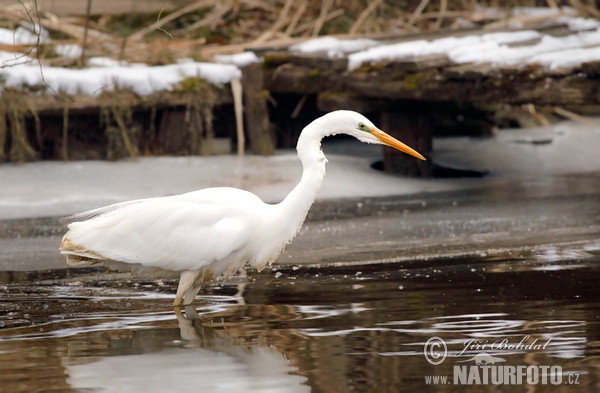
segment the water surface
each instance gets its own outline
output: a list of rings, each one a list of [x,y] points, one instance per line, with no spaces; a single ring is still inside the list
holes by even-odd
[[[2,274],[0,288],[0,390],[8,392],[54,391],[59,392],[232,392],[289,392],[506,391],[562,391],[595,392],[600,390],[600,251],[589,246],[578,249],[549,249],[505,259],[455,259],[319,269],[304,267],[281,268],[236,278],[230,283],[213,285],[200,294],[194,306],[175,310],[170,306],[176,283],[166,280],[115,280],[96,272],[97,280],[81,281],[74,277],[44,277],[45,273]],[[453,381],[455,365],[476,366],[477,356],[493,356],[503,366],[560,366],[560,386],[539,382],[534,385],[477,385],[457,386]],[[445,340],[448,355],[438,366],[426,361],[426,344],[433,336]],[[434,385],[433,376],[446,376],[450,379]],[[432,350],[427,354],[436,362],[440,354]]]

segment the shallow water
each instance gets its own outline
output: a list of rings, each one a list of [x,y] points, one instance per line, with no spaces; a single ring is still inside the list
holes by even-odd
[[[211,286],[196,299],[196,304],[181,311],[172,309],[174,281],[129,281],[104,279],[83,283],[74,277],[32,285],[33,272],[22,275],[3,274],[0,279],[0,390],[8,392],[54,391],[59,392],[193,392],[294,392],[499,391],[574,391],[595,392],[600,390],[600,251],[589,249],[553,250],[507,259],[457,259],[333,268],[285,268],[236,278],[231,283]],[[542,383],[542,374],[507,377],[497,385],[481,373],[483,368],[516,369],[520,366],[553,372]],[[448,355],[438,366],[429,362],[439,362],[442,346],[431,346],[433,336],[445,340]],[[477,368],[477,376],[455,375],[461,366]],[[45,273],[37,273],[36,283]],[[449,380],[432,379],[447,376]]]

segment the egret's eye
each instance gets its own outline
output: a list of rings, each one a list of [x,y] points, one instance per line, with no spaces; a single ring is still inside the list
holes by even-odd
[[[365,132],[370,132],[370,130],[368,126],[363,123],[359,123],[358,125],[358,129]]]

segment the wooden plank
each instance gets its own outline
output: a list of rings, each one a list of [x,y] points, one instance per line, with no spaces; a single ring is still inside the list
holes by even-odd
[[[266,72],[265,79],[266,89],[272,92],[281,93],[312,94],[317,94],[321,92],[326,88],[330,90],[336,89],[332,84],[332,80],[331,75],[325,73],[319,70],[308,67],[295,65],[290,63],[286,63]]]
[[[322,72],[330,72],[345,71],[347,68],[348,62],[347,58],[330,58],[325,55],[291,54],[288,61],[292,64],[319,70]]]
[[[468,63],[470,64],[464,64],[451,66],[446,68],[442,71],[443,76],[448,79],[463,80],[469,80],[473,81],[480,80],[487,77],[491,75],[497,75],[500,73],[490,63],[476,64]]]
[[[319,94],[328,91],[340,93],[349,93],[360,96],[401,100],[434,101],[451,101],[477,103],[496,103],[550,105],[571,105],[600,104],[597,84],[594,80],[580,73],[564,75],[560,74],[546,74],[536,70],[494,70],[487,73],[482,69],[466,67],[462,69],[451,69],[449,78],[435,70],[407,74],[398,76],[388,72],[383,68],[370,72],[354,72],[320,77],[311,82],[310,78],[302,74],[304,70],[293,67],[281,66],[284,71],[280,74],[285,76],[277,86],[267,86],[277,91],[309,93]],[[295,86],[299,86],[299,90],[295,90]]]
[[[598,78],[600,75],[600,61],[590,61],[592,62],[587,62],[582,64],[580,68],[580,71],[590,78]]]
[[[439,68],[449,66],[451,63],[447,56],[443,55],[431,55],[425,56],[413,57],[387,63],[385,68],[389,68],[392,71],[399,71],[409,73],[414,73],[423,71],[432,68]]]
[[[350,109],[362,113],[379,112],[392,109],[396,107],[398,103],[382,98],[368,98],[363,96],[350,93],[344,93],[329,91],[317,95],[317,106],[320,112],[328,112],[343,109]]]

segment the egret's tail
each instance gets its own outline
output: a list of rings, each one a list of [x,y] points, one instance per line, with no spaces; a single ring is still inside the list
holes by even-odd
[[[95,264],[108,259],[90,250],[85,249],[85,248],[75,244],[66,236],[62,239],[61,244],[59,248],[60,253],[66,256],[66,260],[68,265],[73,266],[87,266]]]

